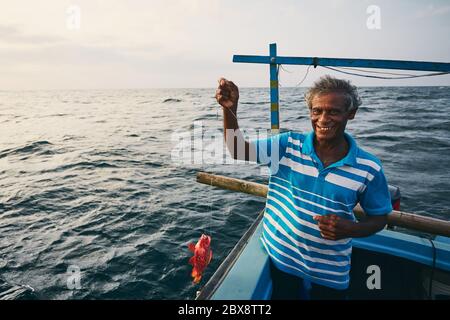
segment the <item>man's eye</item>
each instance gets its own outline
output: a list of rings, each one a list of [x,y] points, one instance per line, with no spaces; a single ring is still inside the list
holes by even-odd
[[[320,113],[320,110],[314,109],[312,110],[312,114],[317,115],[321,114]]]

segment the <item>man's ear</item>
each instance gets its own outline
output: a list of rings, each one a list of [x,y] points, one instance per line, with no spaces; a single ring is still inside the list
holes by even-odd
[[[355,115],[357,111],[357,109],[356,109],[354,110],[353,110],[349,113],[348,120],[350,120],[354,119]]]

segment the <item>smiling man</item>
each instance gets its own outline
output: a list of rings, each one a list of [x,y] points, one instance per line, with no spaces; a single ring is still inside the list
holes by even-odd
[[[381,230],[386,224],[387,216],[392,210],[387,183],[379,159],[358,147],[354,139],[345,132],[347,121],[353,119],[361,102],[356,89],[349,81],[323,76],[304,95],[309,109],[313,131],[309,133],[287,132],[251,142],[245,141],[239,130],[237,115],[239,92],[237,86],[223,78],[219,80],[219,87],[216,92],[216,99],[224,110],[224,126],[227,147],[234,158],[244,160],[254,159],[259,163],[270,165],[271,171],[261,241],[270,257],[273,275],[286,284],[295,288],[312,287],[309,294],[312,299],[344,299],[350,282],[351,238],[369,236]],[[356,220],[352,210],[358,202],[364,210],[367,218],[362,221]],[[277,292],[277,282],[273,288]]]

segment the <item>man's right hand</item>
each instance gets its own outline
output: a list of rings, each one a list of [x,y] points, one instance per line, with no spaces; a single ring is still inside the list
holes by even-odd
[[[215,96],[217,101],[222,107],[227,108],[231,108],[235,110],[237,109],[238,102],[239,96],[239,91],[237,86],[231,81],[229,81],[224,78],[219,78],[219,85]]]
[[[254,146],[249,144],[245,139],[240,131],[237,116],[237,109],[239,97],[239,91],[237,86],[231,81],[229,81],[224,78],[219,78],[219,85],[215,96],[217,101],[224,109],[223,115],[224,123],[224,136],[226,143],[226,145],[232,157],[232,158],[242,160],[256,162],[256,150]]]

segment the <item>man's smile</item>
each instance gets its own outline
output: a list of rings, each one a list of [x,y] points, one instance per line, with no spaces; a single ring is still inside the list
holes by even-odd
[[[316,127],[319,131],[323,132],[327,132],[334,128],[334,126],[322,126],[316,125]]]

